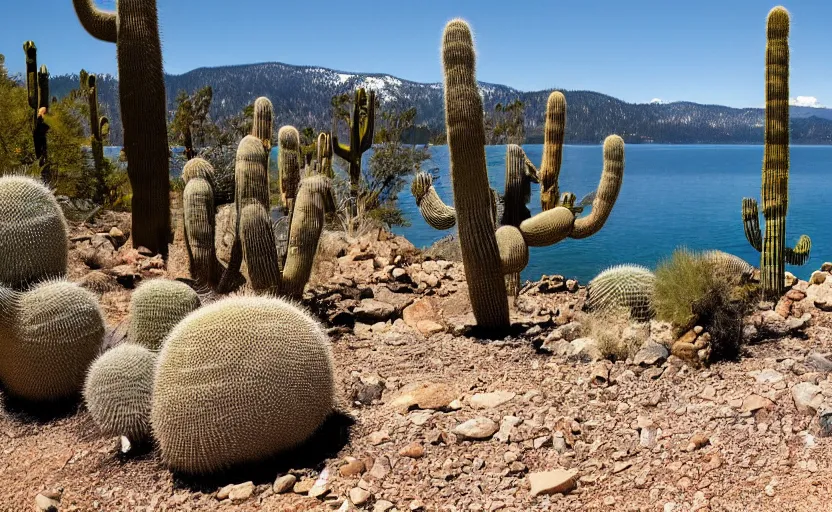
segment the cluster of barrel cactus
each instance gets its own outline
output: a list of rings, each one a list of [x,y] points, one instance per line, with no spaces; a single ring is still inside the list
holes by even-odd
[[[271,215],[268,167],[272,114],[271,101],[261,97],[255,104],[254,134],[243,138],[238,147],[235,177],[236,232],[229,263],[226,267],[216,258],[213,180],[213,167],[206,161],[197,157],[186,164],[183,175],[186,184],[183,196],[186,241],[190,258],[192,275],[199,285],[225,294],[241,284],[240,266],[245,262],[251,287],[257,292],[300,297],[309,278],[325,218],[325,213],[334,209],[334,197],[329,178],[321,173],[301,178],[299,133],[293,126],[283,126],[278,133],[278,162],[280,195],[288,225],[288,245],[283,252],[277,247]]]
[[[104,320],[95,296],[77,285],[64,280],[67,264],[67,225],[60,207],[49,189],[37,181],[26,177],[8,176],[0,178],[0,322],[0,380],[11,395],[32,402],[52,402],[77,395],[82,387],[86,370],[99,351],[104,335]]]
[[[782,7],[776,7],[769,13],[767,23],[766,74],[766,111],[764,159],[762,174],[762,189],[763,211],[765,218],[765,235],[761,234],[757,200],[744,197],[742,204],[742,215],[746,237],[753,248],[761,253],[761,282],[763,293],[771,297],[780,297],[785,285],[785,264],[802,265],[808,260],[811,248],[811,239],[803,234],[793,249],[786,246],[785,240],[788,199],[789,154],[789,37],[790,19],[788,11]]]
[[[600,230],[608,218],[620,190],[624,167],[624,144],[622,138],[612,135],[604,143],[604,167],[600,184],[596,192],[591,214],[577,219],[574,194],[564,194],[559,203],[548,199],[556,196],[565,118],[565,100],[560,92],[552,92],[547,103],[544,160],[539,173],[518,145],[508,148],[506,165],[506,193],[502,216],[498,218],[494,191],[489,188],[484,148],[485,142],[482,101],[475,76],[475,52],[470,27],[462,20],[452,20],[445,28],[442,49],[445,85],[445,106],[454,200],[454,209],[446,206],[432,189],[430,177],[424,173],[415,179],[412,190],[422,213],[428,223],[437,228],[447,228],[457,224],[471,303],[478,326],[504,328],[510,325],[505,275],[518,274],[528,261],[528,247],[552,245],[566,238],[585,238]],[[543,189],[543,212],[531,218],[527,207],[529,182],[539,180]]]

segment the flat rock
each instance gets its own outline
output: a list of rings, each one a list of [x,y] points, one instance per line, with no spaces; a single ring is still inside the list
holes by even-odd
[[[405,457],[413,458],[415,459],[423,457],[425,453],[424,447],[418,442],[413,442],[404,447],[399,451],[399,455]]]
[[[58,512],[60,503],[56,500],[52,498],[45,496],[42,494],[38,494],[35,498],[35,504],[39,512]]]
[[[366,467],[363,461],[358,459],[351,459],[346,463],[339,467],[339,474],[343,477],[350,477],[359,475],[366,471]]]
[[[273,492],[277,494],[285,493],[292,489],[297,480],[296,476],[291,474],[287,474],[277,478],[273,485]]]
[[[406,385],[395,399],[389,404],[392,408],[401,413],[404,414],[411,409],[425,409],[444,410],[448,408],[450,403],[454,401],[457,397],[457,391],[450,385],[443,383],[433,383],[427,382]]]
[[[603,356],[596,341],[590,338],[583,337],[585,338],[578,338],[571,342],[571,344],[574,350],[574,355],[579,358],[591,361],[596,361],[601,360]]]
[[[803,382],[794,386],[791,391],[795,406],[797,410],[804,413],[813,414],[820,408],[823,403],[824,398],[821,392],[821,387],[808,382]]]
[[[252,481],[247,482],[243,483],[232,486],[228,493],[228,499],[235,501],[242,501],[246,500],[251,497],[254,491],[255,487]]]
[[[371,479],[382,480],[390,473],[391,469],[390,463],[389,459],[385,456],[381,456],[376,458],[370,470],[367,474]]]
[[[668,349],[664,346],[649,339],[636,354],[633,361],[634,364],[640,366],[649,366],[660,365],[665,362],[670,355]]]
[[[373,299],[363,299],[353,311],[356,319],[363,322],[371,324],[378,322],[384,322],[394,316],[396,309],[393,305]]]
[[[395,506],[393,503],[385,500],[379,500],[374,503],[373,512],[386,512],[394,508]]]
[[[753,371],[749,374],[754,377],[757,382],[761,384],[772,384],[780,382],[784,379],[783,375],[775,370],[771,369],[766,369],[759,371]]]
[[[473,409],[485,409],[494,408],[506,403],[515,398],[516,394],[517,393],[505,391],[495,391],[497,392],[483,393],[477,393],[470,397],[469,403]]]
[[[822,354],[816,352],[812,352],[806,356],[805,361],[804,361],[806,365],[819,371],[826,373],[832,372],[832,361]]]
[[[548,495],[568,492],[576,487],[577,479],[577,470],[572,470],[558,469],[556,470],[530,473],[528,477],[530,485],[530,496]]]
[[[774,404],[771,400],[756,394],[752,394],[745,398],[742,403],[741,410],[744,412],[754,412],[763,409],[769,409],[773,408]]]
[[[482,417],[477,417],[463,423],[454,428],[453,432],[459,436],[466,439],[477,439],[475,440],[487,439],[494,435],[499,430],[499,425],[494,421],[488,418]]]
[[[350,500],[353,504],[357,506],[361,506],[368,502],[371,496],[372,496],[370,492],[358,487],[354,487],[349,492],[349,496]]]

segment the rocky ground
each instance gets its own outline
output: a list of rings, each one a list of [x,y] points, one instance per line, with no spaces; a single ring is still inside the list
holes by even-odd
[[[702,367],[669,354],[675,342],[666,327],[656,322],[628,331],[643,349],[627,361],[600,361],[600,349],[581,334],[581,311],[586,289],[553,275],[526,287],[511,309],[516,328],[497,341],[465,326],[473,324],[461,264],[425,258],[405,240],[375,230],[355,240],[327,232],[305,302],[330,328],[341,414],[311,446],[251,471],[198,482],[182,480],[166,470],[153,450],[130,456],[119,455],[118,440],[101,436],[81,405],[57,417],[39,418],[10,404],[0,414],[0,510],[101,510],[116,511],[225,510],[520,511],[535,510],[754,511],[829,510],[832,493],[832,411],[832,362],[825,357],[832,349],[831,278],[822,283],[829,270],[813,275],[813,284],[796,282],[789,297],[750,316],[746,333],[749,341],[740,360]],[[91,224],[72,223],[70,277],[101,294],[102,307],[112,328],[107,344],[116,344],[123,336],[130,292],[137,281],[154,277],[187,278],[187,261],[179,233],[168,263],[129,246],[129,217],[105,211]],[[685,342],[699,347],[704,335],[694,332]]]

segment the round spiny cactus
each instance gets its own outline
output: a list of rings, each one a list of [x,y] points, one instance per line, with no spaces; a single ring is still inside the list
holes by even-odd
[[[133,441],[142,441],[150,437],[150,414],[151,396],[155,366],[157,358],[156,354],[145,348],[131,343],[125,343],[106,352],[95,360],[88,370],[83,392],[85,403],[93,419],[105,435],[113,436],[124,436]]]
[[[186,185],[191,179],[196,177],[204,179],[213,185],[213,181],[215,172],[213,167],[207,160],[197,157],[188,161],[183,168],[182,179]]]
[[[274,298],[238,296],[220,300],[189,315],[171,332],[159,356],[153,389],[151,420],[154,437],[158,441],[164,461],[174,470],[189,474],[204,474],[223,470],[236,465],[260,460],[301,444],[320,426],[333,409],[333,378],[329,342],[320,325],[305,312],[289,302]]]
[[[618,308],[626,308],[633,319],[641,321],[649,320],[654,314],[653,299],[655,283],[655,275],[647,268],[636,265],[617,265],[602,272],[588,283],[586,306],[591,311],[612,311]]]
[[[164,279],[154,279],[142,283],[132,295],[130,305],[131,320],[128,334],[130,341],[154,351],[158,351],[167,335],[176,324],[190,313],[200,307],[200,299],[194,290],[182,282]]]
[[[67,261],[67,226],[61,209],[51,191],[41,183],[31,178],[20,176],[0,177],[0,284],[19,289],[46,279],[63,277],[66,273]]]
[[[743,259],[732,254],[717,250],[711,250],[703,253],[703,257],[713,265],[716,272],[721,276],[732,281],[742,281],[748,279],[754,271],[754,267]]]
[[[33,401],[48,401],[71,397],[81,391],[87,368],[99,352],[104,334],[104,320],[95,297],[92,293],[72,283],[64,281],[48,281],[38,285],[30,291],[20,294],[16,309],[13,335],[4,340],[0,357],[0,377],[11,395]]]

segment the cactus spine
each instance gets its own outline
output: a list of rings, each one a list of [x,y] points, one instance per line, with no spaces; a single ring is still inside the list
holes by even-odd
[[[361,163],[362,155],[372,147],[374,133],[375,111],[375,92],[371,90],[368,94],[362,87],[355,92],[352,120],[350,124],[350,145],[340,144],[336,133],[332,133],[332,147],[335,154],[349,163],[351,214],[354,218],[357,212],[359,189],[359,183],[361,175]]]
[[[35,152],[41,172],[41,178],[44,183],[50,183],[52,179],[48,158],[48,149],[47,134],[50,128],[45,119],[50,104],[49,87],[49,75],[47,67],[43,64],[38,70],[37,63],[37,49],[34,41],[26,41],[23,46],[26,59],[26,71],[28,98],[29,105],[32,110],[32,133]]]
[[[789,149],[789,48],[788,41],[790,20],[788,11],[782,7],[776,7],[770,11],[767,21],[766,74],[766,109],[765,142],[762,182],[763,213],[766,221],[764,238],[761,234],[756,199],[743,198],[742,213],[746,237],[754,248],[761,252],[761,285],[765,296],[777,297],[783,292],[785,276],[785,264],[803,265],[808,259],[812,243],[808,236],[802,235],[794,249],[785,246],[786,220],[788,201]]]
[[[452,20],[445,28],[442,53],[445,76],[446,121],[455,207],[446,206],[434,191],[429,174],[421,173],[414,178],[411,189],[423,216],[434,227],[459,225],[459,237],[473,311],[479,326],[503,328],[509,323],[504,273],[509,275],[509,287],[515,292],[520,277],[510,275],[520,272],[527,262],[528,247],[552,245],[566,238],[585,238],[600,230],[606,221],[617,198],[623,178],[624,162],[624,141],[616,135],[609,136],[604,142],[604,167],[598,188],[576,207],[574,194],[564,193],[561,204],[532,217],[525,206],[530,196],[530,183],[540,175],[518,145],[507,147],[505,204],[500,219],[494,191],[489,188],[484,148],[485,140],[482,103],[476,82],[473,40],[468,26],[463,20]],[[560,93],[552,93],[547,104],[547,147],[544,151],[543,171],[547,174],[548,194],[557,197],[557,174],[559,168],[562,125],[558,128],[558,119],[564,118],[565,104]],[[526,247],[525,251],[517,247],[517,232],[500,228],[499,236],[494,235],[497,222],[518,229]],[[592,196],[592,213],[582,218],[575,218]]]
[[[166,118],[167,114],[156,0],[119,0],[117,4],[118,13],[102,11],[96,7],[93,0],[72,0],[79,21],[89,34],[98,39],[116,44],[120,87],[120,105],[124,129],[124,146],[128,161],[128,172],[132,189],[132,234],[134,246],[143,246],[166,257],[171,234],[169,194],[169,154]]]

